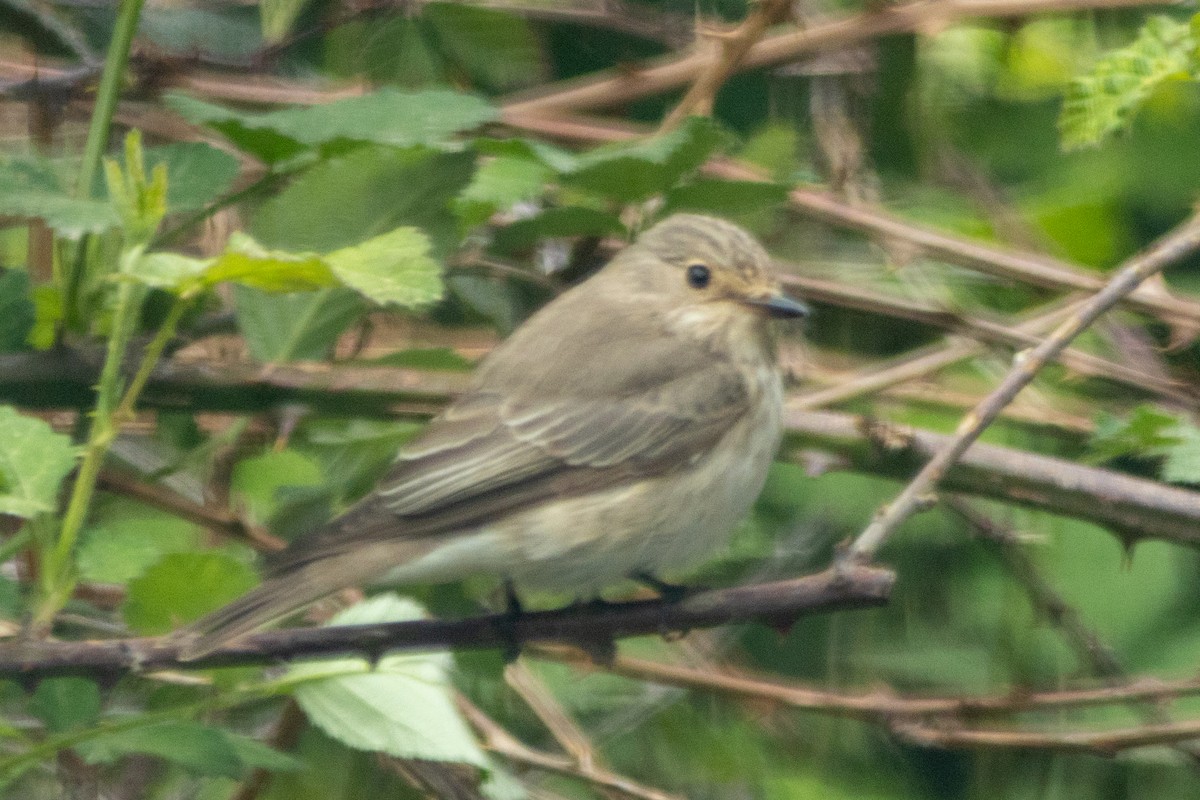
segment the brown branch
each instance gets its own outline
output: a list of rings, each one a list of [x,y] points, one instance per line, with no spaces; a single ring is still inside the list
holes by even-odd
[[[1009,17],[1105,8],[1120,8],[1162,4],[1151,0],[939,0],[935,2],[914,2],[876,8],[802,30],[765,37],[754,44],[740,61],[739,68],[745,70],[791,62],[817,52],[840,49],[886,36],[948,25],[958,20],[988,17]],[[653,60],[639,70],[611,70],[578,79],[563,81],[505,99],[505,112],[516,117],[532,114],[546,115],[620,105],[682,87],[694,79],[711,60],[704,52]]]
[[[524,702],[552,735],[557,743],[570,755],[576,764],[585,769],[592,769],[598,761],[588,737],[553,695],[548,686],[519,659],[507,666],[504,673],[505,682]]]
[[[1072,311],[1070,307],[1058,307],[1021,321],[1006,321],[975,317],[940,309],[907,299],[894,297],[833,281],[807,278],[785,273],[781,278],[784,285],[794,289],[806,299],[913,321],[964,335],[983,343],[1003,346],[1020,350],[1038,346],[1043,338],[1036,334],[1055,324]],[[1182,403],[1193,403],[1197,397],[1179,382],[1073,348],[1067,348],[1055,359],[1068,369],[1082,375],[1101,378]],[[875,389],[891,384],[872,383]],[[970,356],[981,351],[977,348],[971,348]],[[872,374],[877,374],[883,370],[873,369]]]
[[[887,601],[895,577],[889,570],[850,566],[785,581],[699,592],[677,601],[660,599],[574,606],[558,610],[481,616],[459,620],[424,620],[356,626],[291,629],[263,632],[244,637],[194,661],[180,661],[181,642],[169,637],[87,642],[11,641],[0,644],[0,675],[20,680],[75,674],[95,676],[168,669],[189,669],[275,663],[279,661],[351,653],[373,660],[385,652],[397,650],[476,649],[550,642],[570,643],[603,653],[616,638],[683,631],[738,622],[758,621],[787,625],[803,614],[877,606]]]
[[[1193,547],[1200,546],[1200,492],[1060,459],[976,441],[947,471],[941,484],[948,491],[993,498],[1094,522],[1109,529],[1128,544],[1142,538],[1158,538]],[[954,436],[849,415],[829,412],[801,411],[789,408],[785,412],[786,434],[781,458],[803,462],[805,448],[837,453],[846,468],[876,476],[908,478],[918,470],[921,463],[952,444]]]
[[[531,656],[565,663],[585,671],[597,670],[631,679],[691,690],[708,691],[737,698],[775,702],[795,709],[871,721],[887,721],[899,718],[947,718],[959,720],[1141,702],[1165,702],[1200,694],[1200,678],[1166,681],[1142,678],[1119,686],[1092,687],[1040,692],[1017,690],[1008,693],[976,696],[903,696],[889,689],[877,689],[866,692],[832,691],[748,673],[696,668],[619,655],[607,663],[596,663],[584,652],[574,648],[558,646],[538,646],[530,649]]]
[[[1025,749],[1032,749],[1087,753],[1110,757],[1122,751],[1140,747],[1160,745],[1173,745],[1200,738],[1200,720],[1189,720],[1184,722],[1092,731],[1043,732],[1039,731],[970,729],[911,723],[893,725],[892,732],[913,743],[934,747],[949,748]]]
[[[603,789],[613,790],[636,800],[683,800],[679,796],[640,784],[628,778],[592,765],[583,765],[566,756],[548,753],[531,748],[520,741],[463,696],[459,695],[457,699],[459,708],[463,715],[481,737],[485,748],[513,763],[577,779]]]
[[[848,556],[859,561],[867,561],[904,520],[934,501],[932,493],[949,468],[971,445],[1012,399],[1033,380],[1039,370],[1060,353],[1078,335],[1148,277],[1195,250],[1200,244],[1200,217],[1193,216],[1174,231],[1131,260],[1116,273],[1104,288],[1053,332],[1045,341],[1022,358],[993,392],[961,421],[954,439],[944,448],[940,449],[894,501],[885,507],[851,545]]]
[[[739,64],[756,42],[762,39],[768,28],[786,20],[790,16],[791,0],[760,0],[740,24],[726,32],[707,31],[702,33],[716,49],[716,53],[700,70],[684,97],[664,119],[660,130],[669,130],[675,127],[689,115],[711,115],[716,94],[724,83],[737,69]]]

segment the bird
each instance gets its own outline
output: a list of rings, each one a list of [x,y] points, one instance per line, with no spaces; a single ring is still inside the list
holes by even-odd
[[[717,217],[678,213],[652,226],[589,278],[556,297],[529,318],[483,360],[466,390],[399,451],[393,465],[372,491],[341,516],[284,549],[258,588],[181,630],[183,658],[193,660],[341,589],[367,584],[400,586],[448,582],[479,574],[495,576],[511,588],[568,591],[583,599],[626,579],[680,571],[721,549],[759,495],[781,439],[783,391],[773,319],[807,317],[807,306],[783,293],[764,247],[745,229]]]

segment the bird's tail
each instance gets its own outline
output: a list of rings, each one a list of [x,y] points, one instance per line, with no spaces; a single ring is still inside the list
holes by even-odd
[[[184,661],[196,660],[241,636],[278,620],[343,587],[300,578],[290,574],[271,578],[240,598],[216,610],[175,634],[180,644],[179,658]]]
[[[281,554],[285,559],[262,584],[242,597],[204,617],[175,634],[181,660],[188,661],[199,659],[238,637],[279,620],[323,597],[345,588],[370,583],[392,568],[410,562],[428,552],[435,543],[427,540],[393,540],[347,548],[343,543],[320,547],[294,548]]]

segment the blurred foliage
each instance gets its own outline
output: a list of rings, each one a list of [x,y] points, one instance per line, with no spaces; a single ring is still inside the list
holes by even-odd
[[[263,367],[315,361],[454,374],[470,367],[488,330],[506,333],[563,287],[587,277],[619,241],[678,209],[722,215],[747,226],[802,273],[971,317],[1010,320],[1049,301],[1054,293],[932,259],[895,240],[864,241],[786,209],[789,189],[814,183],[880,202],[906,220],[955,234],[1050,253],[1103,275],[1189,214],[1200,180],[1196,18],[1117,10],[945,25],[873,41],[850,54],[735,75],[716,99],[716,117],[614,143],[581,146],[504,125],[504,94],[607,68],[637,78],[630,61],[670,51],[672,26],[690,35],[694,14],[740,20],[743,3],[649,2],[587,20],[558,3],[512,11],[439,1],[415,7],[266,0],[258,4],[152,5],[143,11],[123,122],[143,125],[106,164],[104,185],[78,187],[85,122],[42,96],[53,130],[38,138],[8,117],[0,168],[0,359],[72,346],[105,361],[95,401],[71,431],[0,404],[0,510],[6,517],[0,584],[2,630],[73,639],[165,633],[234,597],[257,582],[262,558],[245,542],[218,538],[194,521],[97,484],[100,464],[118,461],[151,483],[288,540],[318,526],[368,491],[428,408],[386,419],[317,415],[257,398],[245,416],[218,415],[173,396],[135,417],[150,368],[181,350],[220,373],[227,352]],[[498,653],[309,662],[288,668],[0,683],[0,793],[10,797],[361,798],[421,796],[404,775],[454,764],[459,784],[494,800],[608,795],[573,776],[524,768],[482,748],[454,701],[458,691],[528,746],[557,754],[561,744],[504,681]],[[1168,747],[1134,749],[1114,759],[1048,750],[918,748],[879,723],[672,688],[526,658],[529,668],[586,734],[601,762],[638,783],[696,798],[1194,798],[1195,761]],[[670,642],[653,637],[622,642],[622,653],[714,670],[727,667],[852,693],[877,688],[931,695],[1018,693],[1094,681],[1098,671],[1061,630],[1063,616],[1036,604],[1002,550],[945,509],[911,519],[882,556],[900,577],[888,608],[805,618],[788,631],[743,625]],[[1134,675],[1193,676],[1200,656],[1200,561],[1192,551],[1158,542],[1126,546],[1093,524],[990,501],[972,506],[1014,533],[1042,576]],[[1050,367],[988,435],[989,441],[1173,483],[1200,484],[1200,432],[1192,409],[1154,401],[1150,393]],[[840,471],[837,453],[777,466],[731,548],[690,579],[722,585],[818,570],[899,488],[892,480]],[[785,354],[804,348],[808,387],[838,384],[881,361],[940,341],[939,330],[829,302]],[[986,349],[905,393],[875,393],[842,404],[874,418],[944,431],[1011,366],[1012,352]],[[4,6],[5,44],[47,59],[99,60],[126,5],[53,2]],[[1077,343],[1090,353],[1159,370],[1194,388],[1200,350],[1188,325],[1116,313]],[[495,587],[472,581],[463,586],[403,587],[413,598],[380,594],[333,617],[336,623],[478,613]],[[1073,731],[1144,724],[1143,708],[1106,706],[1014,716],[1012,728]],[[262,90],[264,75],[298,103],[344,81],[367,87],[361,95],[293,106]],[[719,180],[700,168],[716,156],[743,160],[770,180]],[[656,123],[679,93],[628,103],[627,121]],[[1200,290],[1200,258],[1171,270],[1171,289]],[[0,369],[0,401],[32,378]],[[1188,698],[1170,706],[1177,720],[1200,714],[1200,702]],[[437,334],[396,334],[416,319],[435,323]],[[391,355],[356,349],[377,334]],[[32,104],[10,92],[4,109],[26,112]]]

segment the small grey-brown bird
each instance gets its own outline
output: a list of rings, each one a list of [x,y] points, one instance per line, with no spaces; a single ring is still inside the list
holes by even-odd
[[[759,493],[781,436],[782,387],[770,317],[805,317],[806,306],[782,294],[763,247],[746,231],[720,219],[680,213],[651,228],[592,277],[547,304],[483,361],[471,386],[402,451],[377,488],[341,517],[285,550],[262,585],[185,630],[184,656],[194,658],[341,588],[369,583],[410,584],[451,581],[483,572],[518,586],[568,590],[583,598],[625,578],[676,571],[713,552],[724,543]]]

